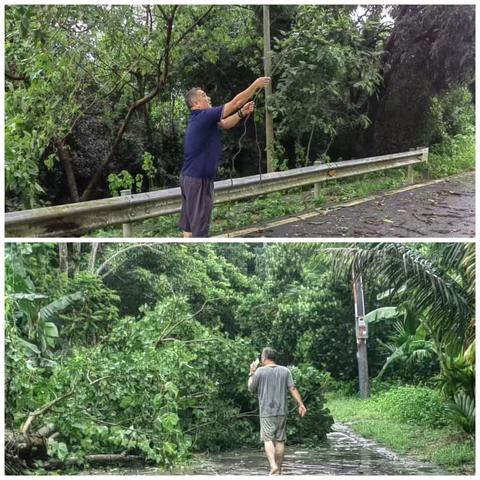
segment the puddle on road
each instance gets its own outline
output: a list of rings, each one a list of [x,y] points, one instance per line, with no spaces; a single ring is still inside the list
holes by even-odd
[[[434,465],[425,464],[401,457],[370,440],[360,437],[344,425],[334,424],[334,432],[327,435],[328,441],[315,448],[303,448],[299,446],[287,446],[283,470],[283,474],[289,475],[438,475],[446,473]],[[188,474],[214,474],[263,475],[268,474],[268,465],[263,450],[254,451],[246,449],[212,455],[203,464],[191,470]]]
[[[307,448],[295,445],[286,447],[283,475],[446,475],[445,471],[434,465],[426,464],[399,456],[372,441],[359,436],[345,425],[337,424],[333,426],[334,432],[327,435],[328,441],[315,448]],[[250,449],[241,449],[198,457],[198,463],[193,462],[179,474],[190,475],[265,475],[269,472],[266,458],[263,451],[259,448],[254,450]],[[174,472],[165,472],[155,468],[146,467],[139,469],[111,469],[107,471],[90,471],[90,474],[155,475],[172,475]]]

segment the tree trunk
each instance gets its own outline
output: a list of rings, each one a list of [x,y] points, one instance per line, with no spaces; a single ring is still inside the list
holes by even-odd
[[[47,445],[48,441],[46,437],[38,434],[26,434],[19,432],[5,431],[5,451],[9,456],[12,459],[16,458],[26,465],[31,463],[35,459],[48,460]]]
[[[61,274],[66,274],[64,275],[68,276],[68,244],[66,243],[60,243],[58,244],[59,252],[59,269]]]
[[[71,200],[75,203],[79,201],[79,197],[76,179],[73,170],[71,158],[69,149],[64,140],[55,140],[55,144],[59,158],[63,165],[67,181],[67,185],[69,189]]]
[[[79,273],[80,269],[81,254],[81,250],[82,244],[77,242],[72,244],[72,249],[73,253],[72,256],[73,276],[75,276]]]
[[[96,258],[100,243],[96,242],[91,244],[91,251],[89,259],[88,267],[88,271],[92,273],[96,272],[95,271]]]

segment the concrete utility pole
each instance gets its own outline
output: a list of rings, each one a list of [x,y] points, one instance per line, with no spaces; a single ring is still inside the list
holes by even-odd
[[[267,164],[267,172],[273,172],[273,121],[271,113],[268,110],[269,98],[272,93],[272,87],[270,83],[265,89],[265,108],[266,142]],[[270,10],[268,5],[263,5],[263,18],[264,40],[264,76],[270,76],[271,68],[271,55],[272,55],[270,43]]]
[[[352,269],[353,283],[353,287],[355,314],[355,319],[357,346],[357,354],[359,381],[360,397],[366,400],[369,396],[368,358],[367,360],[367,341],[368,335],[367,326],[364,320],[365,313],[364,296],[362,278],[361,274],[356,275],[355,268]]]

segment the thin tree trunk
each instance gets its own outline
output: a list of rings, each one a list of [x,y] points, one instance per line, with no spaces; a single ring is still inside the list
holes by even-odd
[[[55,146],[56,146],[59,158],[63,165],[66,176],[68,189],[69,189],[71,200],[76,203],[80,200],[78,192],[77,184],[75,176],[73,170],[70,152],[64,140],[55,140]]]
[[[316,127],[312,127],[308,143],[307,147],[306,156],[306,167],[310,162],[309,158],[311,145],[315,128]]]
[[[91,274],[95,272],[95,267],[97,254],[99,247],[100,244],[97,242],[95,242],[91,244],[91,249],[88,266],[88,270]]]
[[[81,250],[82,244],[80,243],[73,243],[72,246],[73,253],[72,257],[73,271],[73,276],[79,275],[78,274],[80,270],[80,264]]]
[[[60,273],[64,274],[68,277],[68,244],[66,243],[60,243],[58,244],[59,252],[59,267]]]

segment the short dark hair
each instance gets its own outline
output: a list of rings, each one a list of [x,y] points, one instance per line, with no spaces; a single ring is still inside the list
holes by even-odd
[[[186,106],[190,109],[192,108],[196,97],[199,90],[200,92],[201,88],[202,87],[194,87],[188,91],[185,96]]]
[[[261,358],[263,360],[268,360],[277,361],[277,352],[273,349],[269,347],[265,347],[262,351]]]

